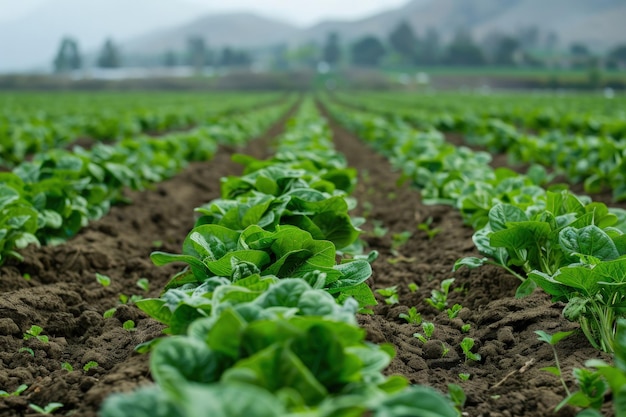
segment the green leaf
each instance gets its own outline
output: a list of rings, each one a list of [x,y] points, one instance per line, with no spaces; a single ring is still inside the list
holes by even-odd
[[[558,332],[551,335],[542,330],[538,330],[534,332],[538,335],[538,339],[547,343],[554,346],[561,340],[569,336],[574,333],[574,331],[562,332]]]
[[[615,245],[610,237],[601,229],[593,224],[576,230],[572,227],[567,227],[561,230],[559,234],[559,243],[569,255],[578,254],[589,255],[604,260],[612,260],[618,258],[619,254]]]
[[[474,269],[484,265],[488,262],[488,258],[466,257],[457,260],[454,265],[453,271],[457,271],[459,269],[464,265],[470,269]]]

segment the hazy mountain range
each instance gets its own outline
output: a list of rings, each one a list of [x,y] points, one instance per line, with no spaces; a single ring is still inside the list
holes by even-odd
[[[330,31],[338,32],[345,43],[370,33],[385,38],[398,22],[404,19],[410,22],[418,33],[422,34],[429,28],[436,28],[445,39],[461,28],[469,29],[477,40],[496,32],[509,33],[535,25],[541,33],[555,32],[561,46],[566,47],[573,41],[581,41],[594,48],[605,49],[626,41],[626,0],[411,0],[401,7],[353,21],[327,20],[307,28],[300,28],[287,22],[250,13],[206,14],[201,6],[176,0],[90,0],[88,9],[84,0],[55,0],[18,21],[0,23],[0,71],[34,68],[49,68],[62,36],[71,35],[77,38],[83,51],[95,51],[103,42],[105,37],[112,36],[127,53],[156,54],[171,49],[183,50],[189,36],[202,36],[211,47],[227,46],[254,48],[284,43],[293,45],[313,40],[322,41]]]

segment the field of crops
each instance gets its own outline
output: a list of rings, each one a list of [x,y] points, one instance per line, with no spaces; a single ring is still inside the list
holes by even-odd
[[[274,93],[97,93],[0,95],[0,290],[0,416],[52,415],[117,417],[180,416],[406,417],[413,416],[626,416],[626,100],[622,97],[532,94],[501,95],[348,92],[299,96]]]

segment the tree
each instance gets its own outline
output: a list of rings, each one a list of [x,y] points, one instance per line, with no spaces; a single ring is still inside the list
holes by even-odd
[[[171,50],[169,50],[164,54],[163,59],[163,65],[166,67],[174,67],[178,65],[178,61],[177,56],[175,52]]]
[[[57,54],[53,62],[55,72],[60,73],[68,72],[74,70],[81,69],[82,61],[79,51],[77,42],[73,39],[65,36],[62,40]]]
[[[419,59],[419,63],[427,65],[433,65],[438,63],[441,55],[441,49],[440,38],[439,34],[437,30],[433,28],[429,28],[426,32],[423,42],[420,43]]]
[[[121,66],[121,59],[120,54],[117,47],[109,37],[105,42],[97,61],[97,66],[101,68],[117,68]]]
[[[414,63],[416,59],[418,44],[418,39],[410,25],[405,21],[401,21],[390,33],[389,38],[389,42],[391,46],[403,59],[406,63]]]
[[[327,35],[327,39],[322,52],[322,59],[331,66],[335,66],[339,63],[341,56],[341,50],[339,42],[339,37],[336,32],[332,32]]]
[[[187,55],[186,60],[188,65],[192,66],[196,72],[201,72],[205,66],[211,63],[211,58],[210,51],[207,47],[204,38],[199,36],[196,36],[188,38],[187,43]]]
[[[611,67],[620,68],[626,68],[626,44],[622,44],[613,48],[608,54],[607,58]]]
[[[368,36],[363,38],[352,45],[351,51],[352,55],[352,62],[357,65],[368,66],[377,66],[385,54],[386,52],[385,47],[379,39],[373,36]]]
[[[485,64],[485,58],[482,51],[474,42],[469,32],[462,29],[457,31],[452,41],[447,48],[445,60],[448,64],[455,65],[477,66]]]
[[[495,64],[499,65],[508,66],[515,65],[516,56],[520,51],[520,42],[515,38],[511,36],[506,35],[499,38],[496,43],[493,60]]]

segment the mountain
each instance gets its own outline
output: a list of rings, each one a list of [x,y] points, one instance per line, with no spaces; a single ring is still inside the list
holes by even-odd
[[[210,47],[221,47],[225,46],[238,47],[260,47],[285,42],[290,36],[299,31],[296,27],[284,22],[250,13],[228,13],[224,14],[213,14],[194,20],[189,23],[165,30],[153,32],[134,39],[124,44],[125,52],[146,54],[161,53],[167,50],[183,50],[189,37],[203,37]]]
[[[97,50],[104,42],[106,36],[113,36],[115,41],[120,41],[162,28],[189,21],[208,12],[206,7],[180,0],[109,0],[105,1],[65,0],[53,0],[43,4],[24,17],[13,21],[3,21],[0,25],[0,71],[19,70],[40,68],[49,69],[62,37],[69,35],[78,39],[81,51]]]

